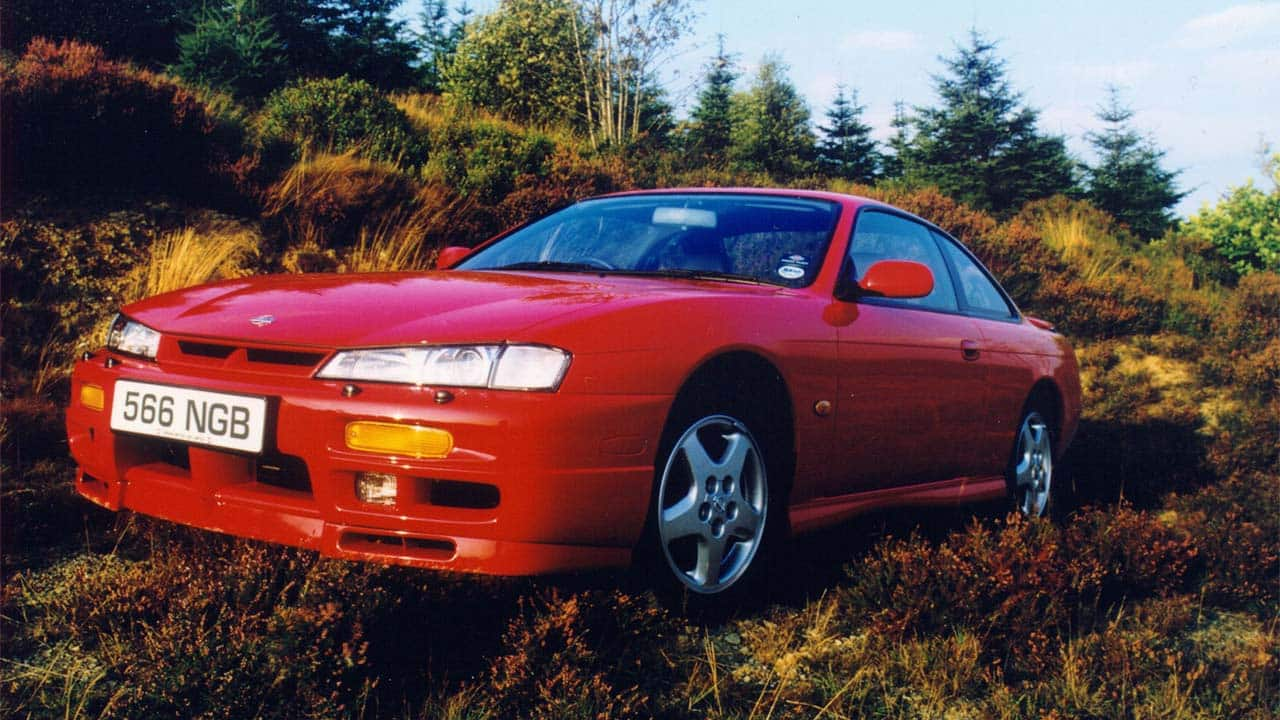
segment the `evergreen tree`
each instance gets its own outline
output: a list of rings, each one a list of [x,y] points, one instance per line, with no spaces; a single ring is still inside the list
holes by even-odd
[[[208,6],[200,13],[191,31],[178,37],[179,58],[172,70],[185,79],[225,90],[239,97],[261,97],[283,81],[283,68],[279,38],[272,29],[268,18],[260,14],[255,0],[226,0],[223,4]]]
[[[742,169],[767,172],[782,181],[811,171],[815,147],[815,139],[809,124],[810,116],[808,108],[795,87],[786,76],[786,66],[776,57],[765,57],[750,90],[734,97],[731,157]]]
[[[292,77],[319,77],[341,73],[332,39],[338,31],[338,9],[332,2],[313,0],[256,0],[261,14],[270,18],[272,29],[279,39],[284,59]]]
[[[888,179],[902,179],[904,172],[903,156],[908,150],[910,143],[910,119],[906,111],[905,103],[900,100],[894,102],[894,114],[891,122],[894,132],[887,144],[890,152],[881,156],[881,177]]]
[[[1096,116],[1107,125],[1101,132],[1090,132],[1085,135],[1097,154],[1098,164],[1084,167],[1088,200],[1129,226],[1136,235],[1148,240],[1158,238],[1177,221],[1170,210],[1188,193],[1177,191],[1176,181],[1179,171],[1164,170],[1162,163],[1166,153],[1130,126],[1133,111],[1122,104],[1118,89],[1110,86],[1106,104],[1100,107]]]
[[[935,185],[956,199],[980,209],[1003,213],[1015,211],[1028,201],[1074,190],[1074,165],[1066,151],[1063,138],[1042,133],[1038,127],[1038,111],[1023,105],[1021,95],[1013,90],[1006,79],[1005,62],[995,55],[997,45],[971,30],[969,46],[959,48],[955,57],[942,58],[948,74],[933,77],[942,104],[937,107],[917,108],[912,122],[915,132],[901,157],[907,181]]]
[[[725,52],[724,35],[719,35],[717,53],[708,63],[697,105],[692,109],[687,137],[687,143],[690,159],[702,164],[725,166],[731,141],[731,103],[736,76],[734,59]]]
[[[444,69],[452,59],[465,32],[466,25],[473,10],[464,2],[457,9],[458,20],[451,20],[448,5],[444,0],[425,0],[419,17],[423,28],[418,35],[418,39],[422,60],[422,88],[430,92],[439,92],[443,89]]]
[[[860,183],[872,183],[880,171],[881,155],[871,134],[872,128],[860,119],[865,108],[857,103],[857,90],[847,93],[845,86],[839,85],[832,106],[825,112],[830,125],[818,127],[825,137],[818,144],[818,161],[820,170],[833,176]]]
[[[417,72],[413,65],[418,56],[417,49],[409,37],[406,21],[394,19],[391,14],[402,4],[403,0],[337,0],[331,4],[337,11],[336,26],[339,33],[333,38],[339,67],[333,69],[367,81],[383,89],[392,89],[408,87],[417,84]]]
[[[192,15],[199,12],[206,3],[201,0],[0,0],[0,39],[4,50],[20,55],[31,39],[41,36],[52,40],[76,39],[98,45],[110,56],[154,67],[176,62],[178,49],[176,38],[190,27]]]

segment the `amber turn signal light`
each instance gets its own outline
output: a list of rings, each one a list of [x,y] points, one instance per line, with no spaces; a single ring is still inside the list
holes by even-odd
[[[442,458],[447,456],[454,446],[453,436],[448,431],[436,428],[401,424],[365,421],[347,423],[345,434],[345,441],[348,448],[360,451],[392,454],[416,458]]]
[[[80,391],[80,401],[81,405],[91,410],[98,411],[102,411],[105,406],[105,395],[104,391],[100,386],[89,384],[82,384]]]

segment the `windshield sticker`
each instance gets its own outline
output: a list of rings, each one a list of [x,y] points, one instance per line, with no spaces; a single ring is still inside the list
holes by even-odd
[[[784,264],[776,270],[778,275],[785,279],[793,280],[801,278],[805,275],[805,268],[792,264]]]
[[[786,257],[781,261],[783,264],[796,265],[803,267],[807,266],[808,262],[804,255],[792,254]]]

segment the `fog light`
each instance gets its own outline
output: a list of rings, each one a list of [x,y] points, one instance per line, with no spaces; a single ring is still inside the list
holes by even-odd
[[[436,428],[380,422],[359,421],[350,423],[346,426],[345,437],[347,447],[356,450],[392,454],[418,458],[442,458],[448,455],[454,444],[452,435],[447,431]]]
[[[105,394],[102,388],[98,386],[90,384],[85,384],[81,386],[80,395],[80,401],[83,407],[96,411],[102,411],[105,406]]]
[[[355,488],[357,497],[361,502],[384,505],[390,505],[395,503],[397,491],[397,476],[388,473],[366,472],[357,473]]]

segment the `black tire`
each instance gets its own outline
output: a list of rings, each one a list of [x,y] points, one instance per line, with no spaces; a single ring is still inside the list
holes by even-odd
[[[1069,505],[1069,483],[1056,465],[1055,451],[1056,439],[1050,413],[1035,405],[1029,405],[1020,418],[1006,472],[1006,478],[1014,508],[1028,517],[1050,517],[1065,510]]]
[[[673,410],[655,460],[655,476],[646,529],[637,552],[637,565],[645,574],[645,581],[669,607],[696,617],[715,615],[762,600],[768,596],[767,580],[787,533],[785,494],[791,465],[779,430],[768,422],[769,414],[745,405],[713,399],[686,399]],[[691,460],[689,449],[704,448],[706,460]],[[695,479],[694,467],[707,468],[707,459],[718,472],[704,472]],[[758,513],[759,527],[748,534],[747,527],[753,513]],[[723,541],[723,553],[718,555],[710,548]],[[739,452],[744,456],[739,472],[734,466]],[[717,557],[722,561],[709,572],[710,559]]]

